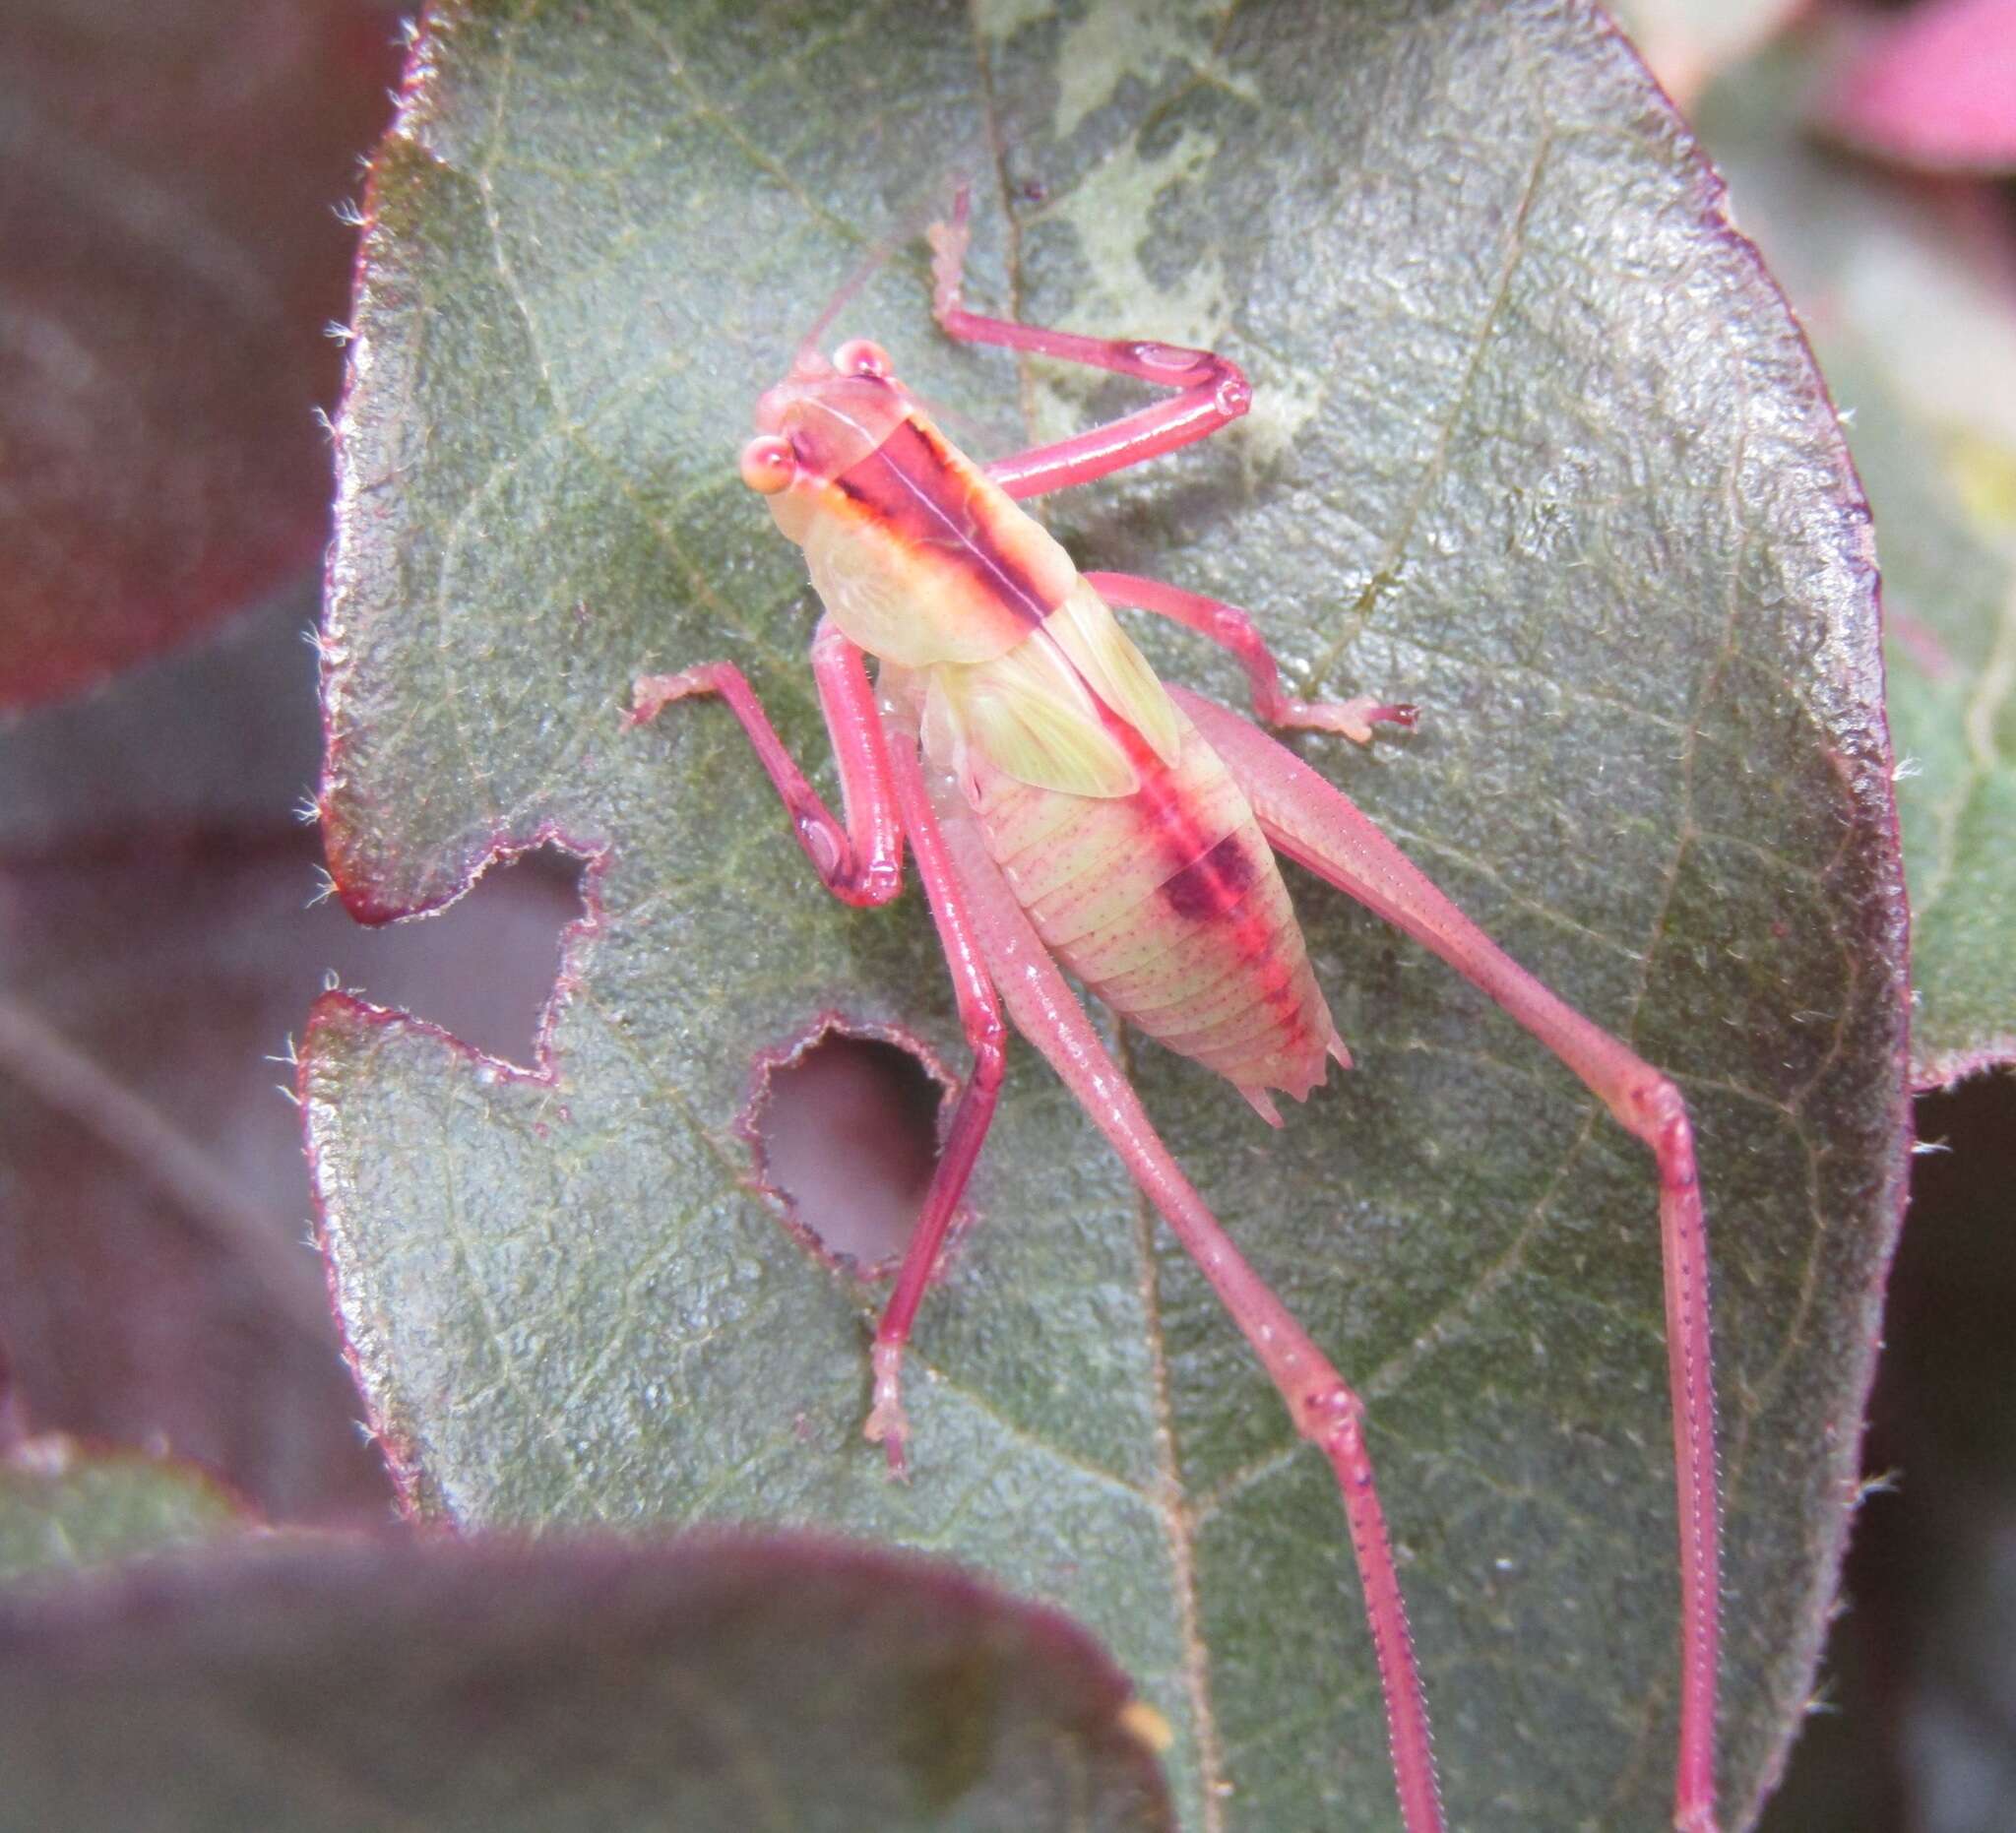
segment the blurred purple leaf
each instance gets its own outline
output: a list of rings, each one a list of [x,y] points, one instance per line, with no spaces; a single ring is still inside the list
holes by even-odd
[[[392,1825],[505,1833],[675,1825],[683,1833],[988,1833],[1008,1827],[1154,1833],[1170,1825],[1152,1720],[1098,1645],[1058,1614],[1005,1599],[942,1565],[827,1543],[713,1539],[669,1545],[361,1542],[257,1549],[139,1567],[91,1585],[0,1598],[0,1825],[207,1833],[225,1826],[294,1833]]]
[[[66,694],[233,613],[311,560],[326,538],[331,462],[314,411],[332,404],[342,358],[325,326],[344,319],[355,233],[333,213],[357,187],[357,161],[387,118],[401,7],[381,0],[179,0],[167,6],[103,5],[101,0],[8,0],[0,27],[0,710]]]
[[[313,654],[301,640],[313,600],[298,593],[87,700],[40,710],[0,730],[0,1336],[28,1422],[102,1441],[164,1445],[224,1474],[277,1520],[376,1518],[386,1507],[385,1476],[355,1426],[360,1404],[343,1370],[321,1264],[308,1245],[310,1199],[289,1085],[288,1036],[326,976],[434,1015],[502,1054],[531,1055],[536,1015],[551,988],[558,927],[580,911],[571,863],[544,854],[491,876],[447,919],[394,931],[362,931],[318,895],[319,844],[292,815],[312,777],[317,749]]]

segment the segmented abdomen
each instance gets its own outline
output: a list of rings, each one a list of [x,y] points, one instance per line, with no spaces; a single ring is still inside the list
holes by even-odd
[[[1163,766],[1143,744],[1135,749],[1142,786],[1130,795],[1102,798],[1070,795],[1031,787],[972,759],[976,811],[988,848],[1041,938],[1061,962],[1139,1029],[1254,1093],[1276,1088],[1300,1100],[1323,1077],[1336,1033],[1276,863],[1241,791],[1188,720],[1181,720],[1181,747],[1174,766]]]

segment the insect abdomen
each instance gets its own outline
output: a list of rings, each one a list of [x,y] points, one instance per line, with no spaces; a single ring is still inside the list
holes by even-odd
[[[1017,781],[975,759],[976,808],[990,852],[1051,952],[1139,1029],[1254,1093],[1275,1088],[1299,1099],[1321,1080],[1337,1036],[1275,860],[1240,790],[1201,735],[1183,719],[1175,765],[1141,760],[1142,787],[1132,795],[1104,798],[1064,795]]]

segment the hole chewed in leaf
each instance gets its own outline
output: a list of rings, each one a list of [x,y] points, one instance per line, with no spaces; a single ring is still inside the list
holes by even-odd
[[[829,1013],[784,1049],[758,1058],[754,1093],[737,1125],[752,1149],[758,1185],[778,1198],[792,1232],[829,1263],[847,1263],[876,1278],[890,1270],[910,1236],[938,1157],[938,1113],[957,1086],[947,1071],[916,1040],[901,1032],[854,1026]]]
[[[465,895],[425,918],[357,929],[343,968],[346,980],[354,969],[371,1002],[410,1012],[485,1055],[516,1063],[534,1062],[556,989],[556,977],[565,977],[568,928],[593,918],[584,881],[588,866],[583,854],[550,839],[525,852],[502,855],[479,874]]]

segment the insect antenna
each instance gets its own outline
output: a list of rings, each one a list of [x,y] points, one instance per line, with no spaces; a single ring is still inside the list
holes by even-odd
[[[922,237],[927,224],[940,212],[934,204],[914,205],[899,226],[874,241],[835,290],[797,344],[790,374],[802,377],[826,374],[831,367],[818,347],[838,316],[900,248]]]
[[[793,376],[811,376],[825,373],[831,367],[819,348],[820,342],[839,314],[894,253],[896,242],[893,237],[886,237],[871,246],[830,297],[797,345],[790,372]]]

